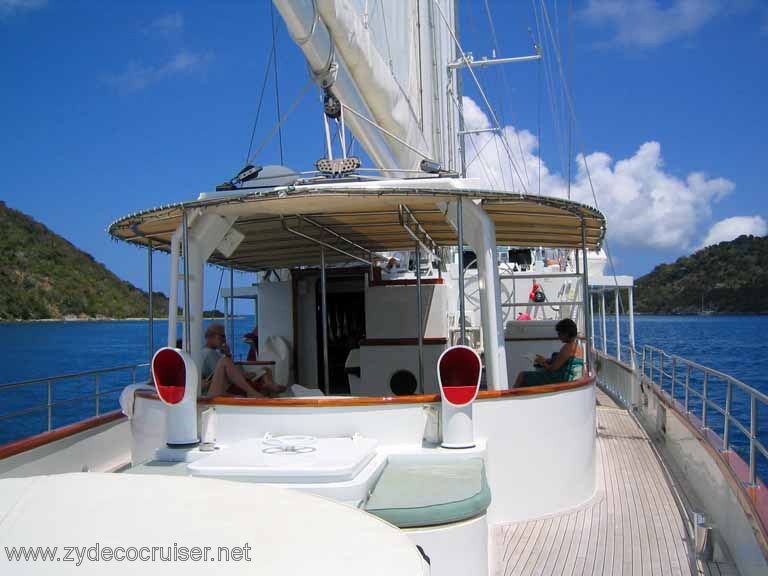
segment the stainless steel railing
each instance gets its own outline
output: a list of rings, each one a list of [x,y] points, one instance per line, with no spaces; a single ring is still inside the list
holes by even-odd
[[[0,422],[43,411],[47,411],[47,431],[53,430],[54,408],[93,399],[95,404],[95,416],[99,416],[101,412],[102,397],[122,391],[125,386],[131,383],[136,384],[137,380],[137,371],[148,367],[149,363],[142,363],[115,367],[23,381],[5,384],[0,384],[0,394],[13,389],[23,389],[45,384],[47,401],[6,414],[0,415]],[[88,379],[93,378],[93,393],[86,394],[60,400],[54,400],[54,387],[56,383],[69,381],[71,383],[77,380],[80,385],[83,378]],[[121,373],[130,373],[130,380],[121,385],[106,389],[102,388],[102,379],[107,374],[118,374]]]
[[[758,453],[768,460],[768,451],[759,438],[759,425],[758,418],[761,406],[768,409],[768,396],[752,387],[729,375],[678,356],[669,354],[660,348],[646,345],[642,348],[640,372],[643,382],[667,393],[672,400],[680,403],[685,417],[705,430],[712,430],[713,410],[723,418],[722,447],[723,451],[729,451],[738,447],[732,440],[733,426],[748,439],[748,453],[749,483],[755,487],[758,481],[757,468],[757,459]],[[734,412],[734,393],[735,389],[745,395],[746,402],[740,402],[742,408],[747,408],[743,404],[748,404],[749,426],[742,423]],[[701,383],[700,391],[694,383]],[[720,384],[713,389],[715,383]]]

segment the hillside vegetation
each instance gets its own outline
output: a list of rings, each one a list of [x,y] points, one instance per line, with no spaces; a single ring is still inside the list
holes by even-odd
[[[122,280],[92,257],[30,217],[0,202],[0,320],[24,320],[73,317],[86,318],[113,318],[146,317],[148,305],[147,293]],[[158,315],[166,315],[168,300],[162,293],[156,292],[153,296],[153,302]]]
[[[701,250],[689,256],[678,259],[675,263],[658,265],[652,272],[636,280],[635,299],[635,310],[640,313],[657,314],[695,314],[703,312],[721,314],[768,314],[768,237],[742,236],[732,241],[720,243]]]

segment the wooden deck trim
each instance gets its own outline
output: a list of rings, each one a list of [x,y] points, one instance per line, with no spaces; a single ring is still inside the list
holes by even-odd
[[[198,398],[198,404],[206,405],[250,406],[267,407],[315,407],[319,408],[334,407],[419,404],[440,402],[440,394],[417,395],[385,397],[315,398],[291,398],[281,399],[230,397]],[[579,380],[565,383],[536,386],[500,391],[480,391],[476,400],[487,400],[503,398],[531,396],[535,395],[552,394],[585,388],[594,384],[596,376],[592,375]],[[157,393],[146,391],[137,391],[136,396],[144,399],[159,400]]]
[[[722,438],[709,428],[703,428],[700,420],[693,414],[694,423],[684,415],[684,407],[674,400],[665,392],[657,390],[655,386],[648,386],[664,406],[682,423],[704,448],[717,465],[730,488],[736,495],[741,506],[756,535],[758,543],[764,556],[768,559],[768,489],[758,477],[758,486],[754,487],[748,485],[748,466],[739,455],[730,450],[724,452]]]
[[[390,286],[417,286],[417,279],[398,279],[396,280],[387,280],[369,281],[369,287]],[[422,286],[435,285],[440,285],[444,284],[444,280],[441,278],[431,278],[429,279],[421,279],[420,283]]]
[[[0,460],[8,458],[80,433],[127,417],[120,410],[116,410],[103,415],[85,420],[66,426],[13,442],[0,446]]]
[[[418,346],[418,338],[371,338],[360,341],[360,346]],[[447,345],[447,338],[443,337],[430,337],[428,338],[423,338],[423,345]]]
[[[555,335],[556,336],[531,337],[513,337],[505,336],[505,341],[509,342],[510,341],[559,341],[559,337]],[[585,336],[577,336],[577,339],[583,341],[585,340]]]

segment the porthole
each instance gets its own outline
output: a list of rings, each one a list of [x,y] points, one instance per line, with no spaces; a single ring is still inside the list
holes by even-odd
[[[407,370],[397,370],[390,378],[390,382],[389,382],[392,393],[398,396],[411,395],[415,393],[417,388],[417,380],[413,373]]]

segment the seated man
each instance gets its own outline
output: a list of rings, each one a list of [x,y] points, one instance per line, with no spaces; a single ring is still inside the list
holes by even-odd
[[[581,377],[584,365],[584,352],[577,339],[578,329],[574,321],[570,319],[564,319],[557,323],[555,328],[559,339],[564,343],[559,352],[553,355],[552,359],[548,360],[541,356],[537,355],[534,364],[538,369],[534,371],[526,371],[519,373],[514,386],[530,386],[566,382]]]
[[[209,397],[225,395],[231,386],[249,397],[275,396],[286,389],[273,383],[270,371],[267,369],[261,377],[253,381],[248,380],[241,370],[236,366],[231,357],[231,353],[227,344],[224,326],[218,323],[211,323],[205,331],[205,345],[201,370],[202,382],[202,395]]]
[[[394,277],[402,265],[405,260],[403,253],[397,252],[387,252],[374,256],[374,265],[372,270],[373,276],[372,280],[377,282]]]

